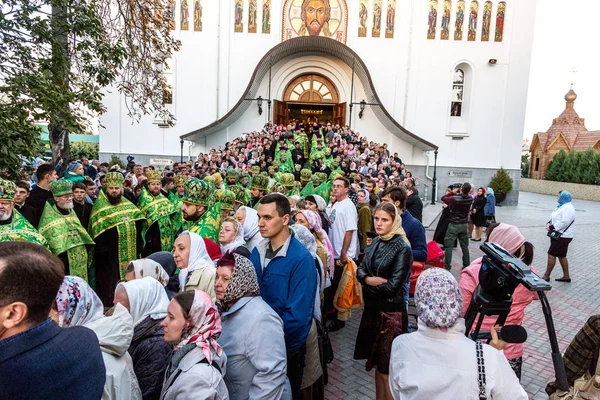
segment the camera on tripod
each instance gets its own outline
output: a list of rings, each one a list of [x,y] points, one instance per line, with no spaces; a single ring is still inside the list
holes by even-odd
[[[498,244],[486,242],[479,247],[485,254],[479,274],[479,284],[475,290],[470,304],[465,315],[466,335],[475,340],[479,334],[484,316],[497,316],[496,325],[504,325],[511,308],[513,295],[519,283],[529,290],[537,292],[543,309],[550,342],[552,350],[552,356],[558,387],[562,390],[568,390],[565,369],[559,349],[549,303],[544,292],[551,290],[551,285],[537,275],[519,258],[510,253]],[[479,315],[475,330],[471,333],[470,332],[477,315]]]

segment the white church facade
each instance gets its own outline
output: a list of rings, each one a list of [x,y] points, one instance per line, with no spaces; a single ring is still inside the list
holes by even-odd
[[[132,123],[124,111],[124,98],[116,92],[107,94],[104,101],[108,111],[102,116],[100,135],[100,157],[135,155],[138,162],[147,163],[152,158],[188,159],[250,131],[259,130],[269,120],[280,123],[303,116],[318,116],[352,128],[374,142],[387,143],[391,152],[398,152],[403,161],[425,185],[430,185],[435,162],[440,197],[448,183],[468,181],[477,186],[486,186],[494,172],[502,166],[509,171],[518,189],[520,173],[520,161],[536,6],[536,1],[416,0],[172,0],[173,36],[182,41],[181,50],[173,55],[167,78],[173,90],[166,98],[177,121],[171,128],[150,116],[143,117],[139,123]],[[516,201],[516,194],[508,197],[507,203]]]

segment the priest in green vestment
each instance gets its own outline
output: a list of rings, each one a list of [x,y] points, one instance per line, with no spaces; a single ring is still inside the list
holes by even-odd
[[[82,225],[73,208],[73,183],[69,180],[62,180],[51,182],[49,187],[54,199],[47,200],[39,224],[39,231],[49,243],[50,249],[63,263],[65,268],[65,275],[72,275],[77,276],[87,281],[94,283],[94,277],[87,274],[92,262],[92,250],[94,242],[86,230]]]
[[[14,198],[16,191],[16,185],[10,181],[0,179],[0,242],[9,241],[26,241],[38,244],[48,248],[50,247],[44,237],[15,209],[14,202]]]
[[[253,177],[251,188],[251,193],[252,199],[250,204],[254,209],[258,209],[259,200],[267,194],[269,183],[269,177],[265,175],[261,174]]]
[[[106,176],[106,187],[100,191],[92,209],[88,232],[96,244],[94,248],[94,269],[96,280],[96,291],[105,307],[112,307],[116,286],[120,280],[125,280],[125,270],[130,261],[139,259],[143,248],[143,235],[146,217],[137,207],[123,196],[123,188],[124,176],[119,172],[109,172]]]
[[[183,202],[182,212],[185,221],[181,230],[188,230],[212,241],[218,244],[218,234],[220,230],[221,220],[221,207],[220,203],[214,202],[213,195],[215,189],[214,186],[205,180],[200,180],[196,178],[191,178],[185,184],[185,194],[182,200]]]
[[[146,257],[156,252],[163,251],[172,251],[176,230],[175,231],[177,209],[165,196],[161,195],[161,171],[149,170],[146,172],[147,180],[138,199],[137,206],[144,215],[146,219],[146,228],[142,233],[145,243],[141,256]]]
[[[227,170],[226,177],[226,181],[225,188],[229,189],[231,187],[237,185],[238,179],[238,173],[234,168],[230,168]]]

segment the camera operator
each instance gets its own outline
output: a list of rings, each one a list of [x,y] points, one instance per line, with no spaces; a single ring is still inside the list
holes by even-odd
[[[498,339],[497,331],[491,330],[492,341],[489,345],[483,344],[480,352],[476,350],[476,343],[465,336],[465,320],[460,317],[462,313],[462,298],[458,284],[450,272],[440,268],[429,268],[422,273],[417,282],[415,294],[419,328],[417,332],[398,336],[393,342],[389,372],[390,388],[394,399],[410,400],[425,399],[431,400],[462,399],[479,399],[479,379],[485,382],[485,394],[487,399],[526,400],[528,397],[509,365],[501,350],[506,343]],[[485,375],[478,373],[478,353],[483,356]]]
[[[530,266],[533,260],[534,250],[533,245],[525,239],[517,227],[503,223],[493,223],[488,228],[486,242],[493,242],[497,243],[509,252],[517,256],[526,264]],[[467,311],[475,289],[479,284],[479,274],[482,263],[482,258],[477,258],[468,267],[462,270],[459,282],[463,300],[463,315]],[[522,285],[518,285],[513,294],[512,306],[506,320],[505,325],[522,325],[526,306],[530,304],[534,298],[537,299],[537,294],[528,290]],[[523,344],[508,344],[504,350],[505,355],[518,378],[521,379]],[[498,316],[485,316],[480,330],[492,330]],[[532,266],[532,271],[537,273]]]

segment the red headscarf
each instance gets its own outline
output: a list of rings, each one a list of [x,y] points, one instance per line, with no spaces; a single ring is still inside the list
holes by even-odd
[[[209,257],[214,261],[220,259],[222,256],[220,246],[209,239],[205,238],[203,238]]]

